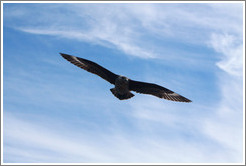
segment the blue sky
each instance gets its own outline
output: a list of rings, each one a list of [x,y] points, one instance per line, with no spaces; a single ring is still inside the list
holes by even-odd
[[[3,163],[10,163],[239,163],[243,162],[243,37],[243,3],[164,3],[98,4],[31,3],[3,3]],[[137,94],[130,100],[120,101],[112,95],[109,89],[113,86],[99,77],[80,69],[60,57],[59,52],[65,53],[92,60],[117,74],[124,75],[132,79],[159,84],[176,92],[192,100],[192,103],[178,103],[157,98],[152,96]]]

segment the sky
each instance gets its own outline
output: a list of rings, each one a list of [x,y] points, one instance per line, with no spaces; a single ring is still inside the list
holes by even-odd
[[[3,3],[3,147],[3,163],[10,163],[190,163],[244,163],[243,84],[244,55],[243,40],[243,3],[85,3]],[[170,101],[147,95],[137,94],[129,100],[117,100],[110,91],[113,85],[100,78],[77,67],[68,62],[59,55],[60,52],[84,58],[95,62],[117,74],[124,75],[134,80],[156,83],[190,99],[193,103],[183,103]]]

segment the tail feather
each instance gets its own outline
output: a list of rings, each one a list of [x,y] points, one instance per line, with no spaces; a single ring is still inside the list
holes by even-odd
[[[128,99],[134,96],[135,95],[130,92],[123,94],[122,95],[116,92],[115,88],[114,88],[110,89],[110,90],[114,96],[121,100]]]

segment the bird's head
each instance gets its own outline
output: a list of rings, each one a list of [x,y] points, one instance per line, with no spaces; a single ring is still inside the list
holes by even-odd
[[[128,78],[124,76],[120,76],[119,79],[122,81],[128,82],[129,79]]]

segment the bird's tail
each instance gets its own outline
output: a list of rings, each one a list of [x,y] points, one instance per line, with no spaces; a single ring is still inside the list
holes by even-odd
[[[116,92],[115,88],[111,88],[110,90],[114,96],[121,100],[128,99],[134,96],[135,95],[130,92],[123,94],[123,95]]]

